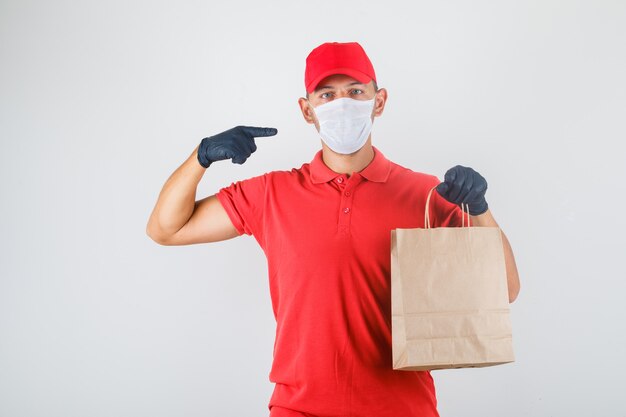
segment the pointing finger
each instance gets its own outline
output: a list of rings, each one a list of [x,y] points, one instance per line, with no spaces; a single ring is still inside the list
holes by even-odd
[[[254,137],[264,137],[273,136],[277,134],[277,128],[259,127],[245,126],[241,126],[241,129],[245,132],[253,136]]]

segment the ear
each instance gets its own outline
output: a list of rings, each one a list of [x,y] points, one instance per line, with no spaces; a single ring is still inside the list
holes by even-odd
[[[373,111],[374,117],[378,117],[381,116],[384,110],[385,106],[388,96],[387,90],[384,88],[378,88],[380,89],[376,92],[374,109]]]
[[[298,103],[300,107],[303,116],[306,122],[310,124],[315,124],[316,119],[315,118],[314,112],[313,112],[307,99],[302,97],[298,99]]]

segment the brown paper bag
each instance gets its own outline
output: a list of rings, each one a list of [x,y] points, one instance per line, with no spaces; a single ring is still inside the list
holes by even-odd
[[[467,213],[467,226],[459,227],[430,228],[428,206],[433,189],[428,193],[425,215],[425,229],[392,229],[391,243],[392,344],[393,370],[425,370],[492,366],[514,361],[508,292],[502,237],[499,227],[469,227],[469,213]]]

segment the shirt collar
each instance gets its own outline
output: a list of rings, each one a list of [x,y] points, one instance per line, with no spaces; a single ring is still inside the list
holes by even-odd
[[[388,178],[391,168],[390,162],[376,147],[372,146],[374,153],[374,158],[359,174],[370,181],[377,182],[386,182]],[[322,156],[322,149],[316,153],[316,154],[310,164],[310,171],[311,181],[315,184],[325,183],[343,174],[332,171],[324,162]]]

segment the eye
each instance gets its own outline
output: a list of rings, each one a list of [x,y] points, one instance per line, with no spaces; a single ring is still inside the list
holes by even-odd
[[[363,90],[359,89],[353,89],[351,92],[352,95],[356,95],[363,94]]]
[[[320,98],[325,99],[327,99],[331,97],[332,93],[328,92],[327,92],[320,94]]]

